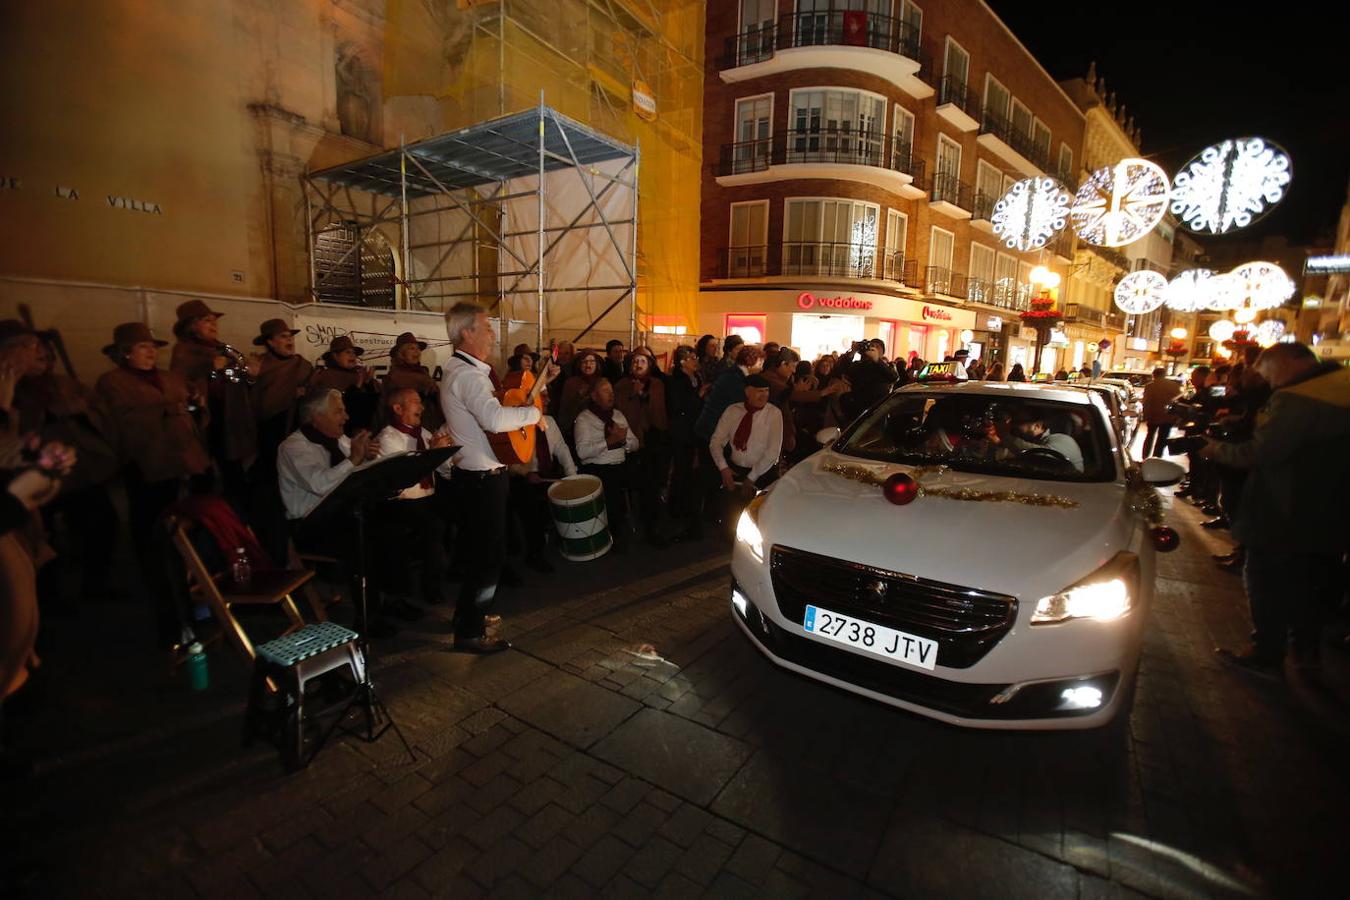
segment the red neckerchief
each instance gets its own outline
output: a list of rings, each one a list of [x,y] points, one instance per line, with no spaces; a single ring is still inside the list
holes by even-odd
[[[415,438],[417,451],[422,451],[426,449],[425,443],[422,433],[423,429],[419,426],[406,426],[396,422],[390,424],[398,431],[407,435]],[[434,481],[432,473],[429,473],[419,481],[419,487],[426,489],[434,488]]]
[[[164,390],[163,382],[158,368],[152,368],[148,370],[136,369],[127,364],[123,364],[123,369],[139,379],[148,383],[163,394]]]
[[[745,414],[739,424],[733,437],[732,444],[734,448],[742,452],[746,452],[748,445],[748,440],[751,434],[753,417],[759,411],[766,407],[762,406],[751,408],[747,402]]]
[[[341,449],[338,439],[324,435],[309,423],[301,425],[300,432],[310,441],[328,450],[331,467],[341,463],[346,458]]]
[[[614,417],[614,409],[603,410],[593,401],[588,403],[588,409],[601,420],[603,425],[607,427],[613,423]]]

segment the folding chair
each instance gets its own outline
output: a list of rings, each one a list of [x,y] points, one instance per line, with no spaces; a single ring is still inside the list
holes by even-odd
[[[293,569],[255,572],[250,583],[244,587],[234,585],[228,572],[216,574],[209,571],[193,544],[181,519],[171,518],[169,522],[173,542],[187,568],[194,595],[204,597],[220,624],[223,634],[251,663],[257,658],[253,643],[232,612],[232,606],[258,606],[279,604],[291,624],[282,634],[290,634],[304,627],[306,623],[296,607],[292,594],[312,580],[315,573],[309,570]]]

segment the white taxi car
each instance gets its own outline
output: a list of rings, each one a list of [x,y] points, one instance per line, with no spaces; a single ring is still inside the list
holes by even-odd
[[[1129,711],[1147,611],[1153,598],[1155,545],[1137,502],[1142,482],[1175,483],[1182,468],[1165,460],[1148,459],[1127,485],[1132,464],[1097,392],[1043,385],[973,382],[908,385],[870,409],[841,434],[821,432],[830,445],[798,465],[752,502],[739,521],[732,559],[732,616],[752,642],[774,663],[803,675],[914,712],[964,726],[1013,729],[1092,728]],[[878,485],[896,473],[907,473],[912,503],[889,500]]]

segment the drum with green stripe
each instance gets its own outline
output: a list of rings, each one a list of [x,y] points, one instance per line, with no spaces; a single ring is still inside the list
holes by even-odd
[[[549,487],[548,496],[552,516],[561,539],[561,553],[565,558],[576,561],[592,560],[603,555],[613,546],[608,524],[602,481],[593,475],[577,475],[557,482]]]

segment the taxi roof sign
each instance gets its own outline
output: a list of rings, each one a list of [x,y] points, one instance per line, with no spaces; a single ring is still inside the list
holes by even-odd
[[[960,361],[948,360],[948,361],[928,363],[919,373],[917,381],[927,383],[946,383],[963,382],[969,380],[965,367]]]

